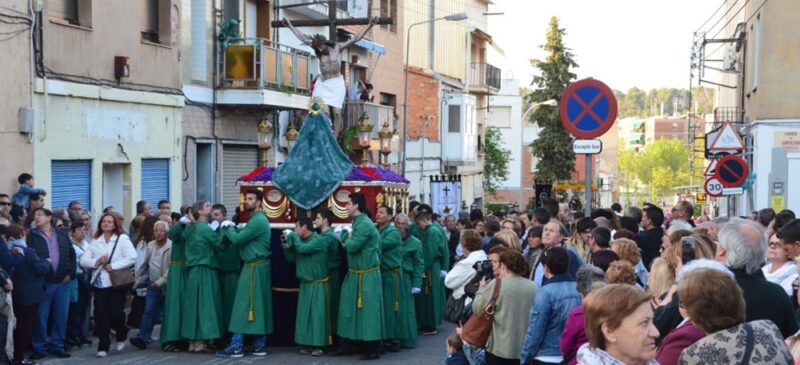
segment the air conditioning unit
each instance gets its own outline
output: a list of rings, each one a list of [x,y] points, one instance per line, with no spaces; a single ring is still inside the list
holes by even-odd
[[[723,69],[725,70],[734,71],[736,68],[736,57],[737,55],[734,46],[728,44],[723,50]]]

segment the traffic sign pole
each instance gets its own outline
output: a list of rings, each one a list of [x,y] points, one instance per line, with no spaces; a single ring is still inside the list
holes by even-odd
[[[584,205],[584,217],[591,217],[591,206],[590,202],[592,197],[591,182],[591,162],[592,162],[590,154],[584,154],[585,158],[585,178],[584,201],[586,202]]]

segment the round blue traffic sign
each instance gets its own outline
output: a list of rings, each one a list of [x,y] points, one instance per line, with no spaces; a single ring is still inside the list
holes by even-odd
[[[749,167],[744,159],[735,155],[728,155],[718,160],[716,169],[715,170],[715,176],[724,187],[737,187],[744,183],[749,173]]]
[[[601,81],[589,78],[577,81],[569,86],[562,95],[559,102],[561,122],[564,128],[577,138],[588,139],[599,137],[610,129],[616,119],[617,113],[617,101],[611,89]]]

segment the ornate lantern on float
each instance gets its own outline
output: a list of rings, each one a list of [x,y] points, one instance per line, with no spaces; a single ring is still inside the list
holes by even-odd
[[[266,167],[268,160],[268,151],[271,147],[271,142],[273,134],[273,128],[271,123],[265,115],[258,125],[258,132],[259,148],[261,152],[261,156],[262,166]]]
[[[368,114],[364,112],[359,119],[359,122],[357,128],[358,134],[359,146],[362,147],[362,166],[366,167],[369,160],[367,154],[370,148],[370,135],[374,127],[370,122]]]
[[[390,166],[388,156],[391,152],[391,143],[392,133],[389,127],[389,123],[385,121],[383,125],[378,134],[380,143],[381,165],[386,168]]]
[[[291,151],[298,136],[298,132],[295,127],[294,123],[291,123],[287,132],[286,131],[285,137],[287,141],[289,151]]]

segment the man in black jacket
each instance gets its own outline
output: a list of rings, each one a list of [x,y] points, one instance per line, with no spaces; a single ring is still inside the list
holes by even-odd
[[[734,272],[736,281],[742,290],[746,304],[746,321],[751,321],[765,319],[771,320],[781,331],[784,338],[791,336],[798,330],[798,324],[794,317],[793,306],[789,297],[781,286],[770,282],[765,279],[761,269],[767,249],[767,240],[764,229],[759,223],[738,218],[733,218],[719,232],[719,242],[716,252],[716,260],[725,265]]]
[[[636,238],[636,242],[642,253],[642,260],[645,267],[649,270],[652,261],[660,255],[660,249],[662,242],[662,237],[664,233],[662,226],[664,219],[664,215],[662,210],[655,206],[648,206],[643,210],[642,221],[643,230],[637,233]]]
[[[32,345],[34,352],[30,358],[34,360],[44,358],[47,351],[61,358],[71,357],[64,349],[64,343],[70,298],[69,289],[69,282],[74,277],[76,270],[76,256],[68,236],[64,233],[54,228],[52,224],[52,214],[48,209],[38,208],[32,213],[35,226],[27,240],[27,245],[35,251],[40,257],[50,262],[50,269],[45,278],[45,295],[39,307],[39,320],[34,335]],[[51,332],[47,333],[48,320],[52,314],[53,324]],[[51,341],[47,343],[48,336]]]

